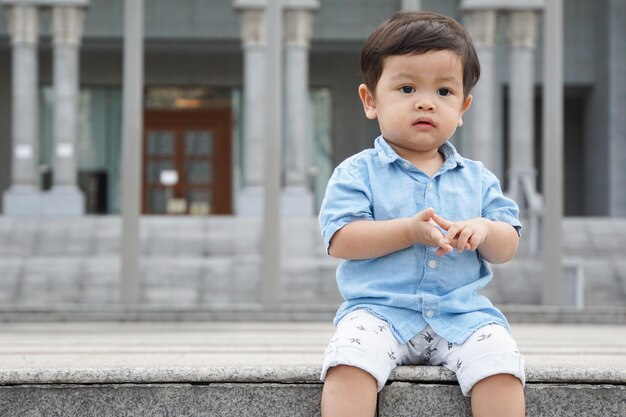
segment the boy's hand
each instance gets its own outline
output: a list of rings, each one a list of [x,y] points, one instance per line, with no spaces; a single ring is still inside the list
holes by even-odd
[[[488,234],[488,228],[483,218],[476,218],[465,221],[452,222],[433,213],[432,220],[443,229],[447,231],[444,241],[456,248],[459,253],[465,250],[477,250],[478,246],[484,242]]]
[[[442,256],[452,251],[453,247],[452,245],[456,243],[457,240],[447,241],[444,235],[437,225],[436,221],[434,219],[436,215],[433,208],[427,208],[414,216],[414,219],[418,221],[416,230],[415,241],[424,245],[438,248],[435,255]]]

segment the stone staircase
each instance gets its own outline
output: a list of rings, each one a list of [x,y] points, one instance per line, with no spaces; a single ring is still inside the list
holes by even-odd
[[[173,308],[202,309],[259,303],[261,249],[263,242],[260,219],[223,216],[199,217],[165,217],[151,216],[141,218],[141,305],[148,308]],[[113,216],[101,217],[49,218],[0,217],[0,303],[6,309],[15,308],[67,306],[87,306],[91,309],[119,304],[119,282],[120,218]],[[624,306],[626,299],[626,219],[566,218],[564,224],[566,264],[579,267],[584,276],[584,300],[586,306]],[[335,305],[341,301],[335,285],[334,274],[338,261],[325,255],[316,218],[285,218],[282,225],[283,281],[282,302],[286,304],[313,305],[322,304]],[[497,304],[520,304],[537,305],[541,303],[542,281],[541,260],[519,256],[507,264],[494,266],[495,278],[484,291]]]
[[[210,217],[145,217],[141,219],[141,305],[148,306],[200,308],[259,302],[261,235],[261,224],[259,219],[214,216]],[[0,217],[0,303],[18,306],[67,305],[104,305],[119,304],[120,217],[38,218]],[[301,303],[338,302],[339,298],[333,278],[337,262],[324,254],[316,218],[288,218],[283,223],[283,301]]]

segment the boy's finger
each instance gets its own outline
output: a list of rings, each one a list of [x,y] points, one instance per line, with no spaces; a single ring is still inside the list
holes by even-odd
[[[415,215],[415,217],[422,221],[427,221],[433,219],[434,213],[434,209],[432,208],[428,208],[424,210],[423,210]]]
[[[455,224],[452,224],[447,230],[448,232],[445,238],[445,239],[447,243],[451,243],[455,238],[463,229],[462,227]]]
[[[448,245],[442,245],[444,246],[440,246],[435,253],[438,256],[442,256],[452,251],[453,250],[452,246]]]
[[[439,247],[438,251],[442,249],[446,253],[454,249],[449,243],[445,241],[443,234],[437,229],[433,229],[429,232],[429,236],[431,241],[432,242],[427,245],[435,247]]]
[[[435,222],[441,227],[447,231],[452,223],[449,221],[434,213],[432,217]]]
[[[476,250],[478,246],[479,238],[475,235],[473,235],[469,240],[467,244],[466,245],[467,250]]]
[[[473,235],[471,230],[468,228],[469,229],[465,229],[460,233],[456,247],[459,252],[462,252],[466,247],[470,238]]]

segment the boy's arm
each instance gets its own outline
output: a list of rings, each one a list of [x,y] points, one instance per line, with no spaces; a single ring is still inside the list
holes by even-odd
[[[400,250],[407,248],[417,243],[440,248],[436,254],[442,255],[451,251],[453,247],[448,243],[444,242],[444,235],[431,220],[434,214],[434,210],[429,208],[410,218],[404,218],[380,221],[372,220],[357,220],[346,225],[335,233],[330,242],[329,254],[334,257],[351,260],[376,258]]]
[[[482,257],[489,262],[495,264],[505,263],[512,259],[516,253],[519,245],[519,236],[515,228],[510,224],[500,221],[494,221],[483,218],[479,219],[484,222],[489,230],[483,243],[478,246],[478,250]]]

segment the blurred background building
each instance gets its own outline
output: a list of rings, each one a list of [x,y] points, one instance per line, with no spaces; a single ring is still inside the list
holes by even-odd
[[[0,185],[2,196],[0,223],[0,302],[9,309],[48,306],[109,306],[119,303],[119,281],[122,96],[123,0],[3,0],[0,15]],[[198,309],[259,302],[263,172],[266,45],[265,0],[146,0],[145,9],[144,134],[142,140],[141,305]],[[360,46],[374,27],[400,9],[422,9],[447,14],[464,23],[475,42],[483,69],[474,104],[452,142],[467,157],[483,160],[498,175],[506,191],[521,204],[525,221],[537,225],[541,218],[542,168],[542,112],[542,0],[291,0],[285,2],[283,184],[283,284],[281,298],[287,303],[336,305],[340,300],[334,281],[335,260],[326,257],[315,218],[332,169],[345,158],[371,145],[378,134],[377,124],[365,118],[358,98]],[[575,282],[572,299],[582,305],[623,306],[626,299],[626,84],[626,2],[619,0],[568,0],[564,2],[564,216],[565,261]],[[542,283],[539,234],[531,228],[518,259],[497,269],[488,293],[497,304],[540,304]]]

